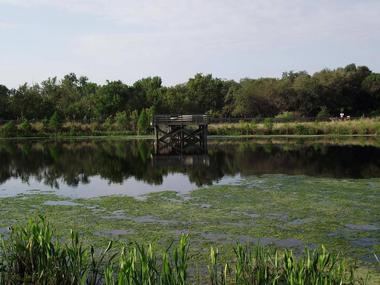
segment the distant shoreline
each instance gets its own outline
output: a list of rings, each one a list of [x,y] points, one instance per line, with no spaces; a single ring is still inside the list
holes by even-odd
[[[380,138],[380,134],[356,134],[352,135],[338,134],[322,134],[320,135],[209,135],[208,139],[212,140],[227,139],[235,139],[252,138],[269,139],[273,138],[284,139],[321,138],[332,138],[330,139],[339,138]],[[27,137],[23,136],[9,137],[0,137],[0,140],[14,140],[53,139],[61,140],[62,139],[114,139],[137,140],[153,140],[155,139],[154,135],[77,135],[79,136],[61,135],[56,136],[35,136]]]
[[[322,121],[303,122],[301,121],[277,122],[270,118],[260,122],[255,121],[227,123],[210,123],[208,126],[208,133],[210,138],[215,137],[238,137],[242,138],[247,137],[319,137],[327,136],[336,137],[350,137],[354,136],[371,137],[375,137],[380,136],[380,116],[373,118],[365,118],[346,120]],[[154,137],[149,129],[141,134],[137,134],[137,130],[129,130],[122,125],[109,128],[109,126],[101,123],[87,123],[67,122],[60,124],[58,128],[53,129],[40,122],[23,122],[19,124],[12,122],[0,126],[0,138],[85,138],[124,137],[136,139],[148,139]]]

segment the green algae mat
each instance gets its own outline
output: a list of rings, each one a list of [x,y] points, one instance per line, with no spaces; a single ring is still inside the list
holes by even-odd
[[[152,156],[151,141],[64,141],[0,142],[0,234],[7,237],[9,227],[41,214],[45,216],[61,236],[68,236],[69,229],[77,230],[85,242],[104,248],[109,240],[122,244],[136,241],[144,244],[152,242],[156,247],[165,249],[183,233],[189,234],[193,258],[203,260],[209,253],[210,246],[216,246],[227,257],[232,255],[232,248],[237,242],[258,244],[290,249],[300,255],[305,247],[313,249],[323,244],[331,251],[340,252],[346,257],[357,260],[360,267],[370,269],[376,276],[380,270],[375,255],[380,256],[380,150],[376,144],[366,142],[342,144],[327,142],[314,143],[309,141],[285,142],[266,141],[258,143],[247,140],[221,141],[210,142],[208,156],[158,159]]]

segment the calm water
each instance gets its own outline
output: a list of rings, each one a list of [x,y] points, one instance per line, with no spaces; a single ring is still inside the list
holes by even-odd
[[[330,249],[343,252],[367,264],[377,266],[374,253],[380,254],[380,141],[367,138],[354,139],[346,138],[339,142],[329,139],[255,139],[241,140],[209,140],[208,155],[194,156],[154,156],[152,140],[141,141],[121,139],[73,140],[56,141],[52,140],[0,140],[0,235],[7,234],[9,226],[22,223],[28,218],[40,214],[45,214],[63,236],[71,229],[79,231],[89,242],[105,246],[110,238],[120,242],[138,241],[143,243],[160,241],[165,247],[182,232],[189,233],[195,248],[208,248],[211,242],[221,248],[229,248],[237,241],[276,245],[280,247],[289,247],[300,253],[305,246],[313,248],[323,243]],[[172,189],[180,194],[165,192],[155,195],[145,195]],[[22,194],[40,194],[44,192],[50,195],[17,195]],[[229,185],[220,187],[210,185]]]
[[[267,140],[249,139],[245,140],[210,140],[208,154],[200,156],[154,156],[152,140],[76,140],[54,141],[50,140],[0,141],[0,197],[13,196],[21,193],[42,192],[53,192],[59,195],[75,198],[83,198],[121,194],[135,197],[153,192],[172,190],[185,194],[190,191],[208,185],[238,183],[247,177],[269,174],[305,175],[305,176],[356,179],[380,177],[380,148],[372,145],[363,146],[355,141],[345,145],[322,141]]]

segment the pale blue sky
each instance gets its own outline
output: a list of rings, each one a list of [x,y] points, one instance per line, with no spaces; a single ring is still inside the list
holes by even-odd
[[[281,76],[283,71],[296,70],[305,70],[312,73],[325,67],[333,68],[351,63],[366,65],[374,71],[380,72],[380,0],[187,0],[0,0],[0,83],[13,88],[24,82],[34,83],[53,76],[60,77],[70,72],[88,76],[91,80],[102,84],[106,79],[113,80],[120,79],[129,84],[142,77],[158,75],[163,78],[164,84],[169,85],[183,82],[198,72],[211,73],[218,77],[237,80],[244,77]]]

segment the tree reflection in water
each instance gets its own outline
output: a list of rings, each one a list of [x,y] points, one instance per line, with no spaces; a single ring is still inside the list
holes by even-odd
[[[73,187],[90,182],[89,178],[93,176],[99,176],[103,179],[113,183],[121,183],[127,179],[132,177],[137,180],[153,185],[160,185],[163,181],[164,177],[170,173],[181,173],[187,176],[191,182],[198,186],[209,185],[226,176],[242,175],[240,176],[272,174],[305,175],[322,177],[343,178],[363,178],[380,177],[380,149],[374,146],[344,145],[304,143],[258,143],[252,140],[246,140],[220,141],[216,140],[209,143],[208,155],[158,158],[153,155],[154,149],[152,140],[88,140],[36,141],[30,140],[20,141],[0,140],[0,184],[12,178],[27,182],[32,178],[52,187],[58,187],[61,182]]]

